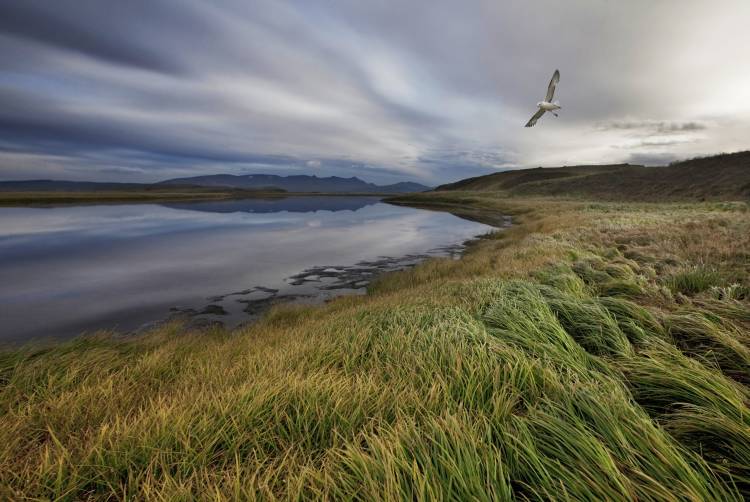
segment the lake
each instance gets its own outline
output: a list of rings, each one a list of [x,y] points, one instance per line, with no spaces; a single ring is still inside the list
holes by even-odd
[[[230,327],[253,320],[276,302],[320,302],[339,294],[363,294],[369,281],[382,272],[410,267],[430,256],[460,256],[463,242],[493,228],[446,213],[391,205],[375,197],[326,196],[302,196],[285,198],[151,204],[116,204],[40,207],[0,207],[0,341],[13,343],[38,338],[63,338],[107,328],[128,332],[174,315],[184,315],[196,322],[221,322]]]

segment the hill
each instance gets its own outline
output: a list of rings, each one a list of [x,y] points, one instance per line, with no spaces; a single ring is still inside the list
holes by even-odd
[[[469,179],[437,187],[437,191],[507,191],[515,195],[558,195],[590,197],[612,200],[666,201],[671,200],[721,200],[750,198],[750,151],[692,159],[660,167],[647,167],[639,165],[621,164],[528,169],[508,171]]]
[[[236,175],[221,174],[164,180],[161,184],[178,185],[185,185],[209,187],[226,187],[246,189],[258,189],[277,188],[292,192],[361,193],[404,193],[425,191],[431,188],[414,182],[404,182],[388,185],[378,185],[366,182],[356,177],[347,178],[337,177],[322,177],[303,175],[283,176],[264,174]]]

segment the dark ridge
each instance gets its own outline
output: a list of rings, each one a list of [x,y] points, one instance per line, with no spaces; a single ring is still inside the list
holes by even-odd
[[[750,198],[750,151],[696,158],[659,167],[624,164],[576,166],[514,170],[467,179],[437,187],[436,191],[505,191],[515,195],[542,195],[581,196],[615,200],[641,200],[645,201],[676,200],[742,200]]]
[[[386,185],[378,185],[366,182],[358,178],[324,177],[302,175],[290,176],[281,176],[265,174],[239,175],[218,174],[166,180],[158,183],[120,183],[53,180],[0,181],[0,192],[91,192],[114,191],[162,191],[170,189],[229,189],[233,190],[273,192],[374,193],[390,194],[428,191],[431,187],[412,182],[403,182]]]
[[[220,174],[167,180],[161,183],[173,185],[188,185],[208,187],[226,187],[246,189],[279,188],[291,192],[364,193],[403,193],[425,191],[431,188],[414,182],[404,182],[387,185],[378,185],[366,182],[356,177],[347,178],[337,177],[322,177],[303,175],[282,176],[265,174],[235,175]]]

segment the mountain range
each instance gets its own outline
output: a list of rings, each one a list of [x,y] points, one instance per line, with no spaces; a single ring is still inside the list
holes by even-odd
[[[429,190],[431,187],[412,182],[403,182],[387,185],[378,185],[366,182],[356,177],[347,178],[337,177],[322,177],[303,175],[282,176],[266,174],[232,175],[219,174],[165,180],[159,184],[178,185],[186,185],[208,187],[227,187],[243,189],[281,189],[291,192],[318,192],[335,193],[339,192],[362,193],[398,193],[417,192]]]
[[[378,185],[366,182],[356,177],[347,178],[337,177],[321,177],[304,175],[282,176],[266,174],[236,175],[220,174],[171,179],[152,184],[138,183],[108,183],[55,180],[0,181],[0,191],[6,192],[23,191],[45,192],[50,191],[72,192],[97,191],[160,190],[175,186],[209,188],[224,188],[259,191],[278,191],[312,193],[316,192],[333,193],[375,193],[388,194],[418,192],[431,189],[431,187],[412,182],[403,182],[386,185]]]

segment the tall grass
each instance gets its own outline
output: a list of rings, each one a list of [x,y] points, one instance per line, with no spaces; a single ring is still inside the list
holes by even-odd
[[[672,291],[682,293],[688,295],[694,295],[718,286],[722,284],[721,276],[715,270],[702,266],[694,266],[680,271],[667,279],[667,284]]]
[[[680,239],[696,230],[679,226],[688,217],[698,225],[715,215],[703,206],[606,206],[582,210],[580,205],[555,202],[514,203],[466,196],[477,207],[513,210],[522,220],[502,238],[481,240],[461,261],[434,260],[405,273],[384,276],[365,298],[342,298],[320,308],[280,307],[256,324],[236,332],[191,333],[176,324],[134,339],[101,335],[48,346],[5,350],[0,359],[0,499],[129,499],[184,500],[206,499],[385,500],[741,500],[750,496],[750,392],[748,385],[747,303],[735,296],[712,294],[709,288],[684,299],[664,292],[664,283],[679,270],[704,262],[736,280],[744,278],[742,251],[722,233],[704,235],[724,251],[706,255],[697,245],[683,245]],[[744,215],[721,209],[722,215],[740,228],[750,227]],[[640,263],[623,256],[649,256]]]

